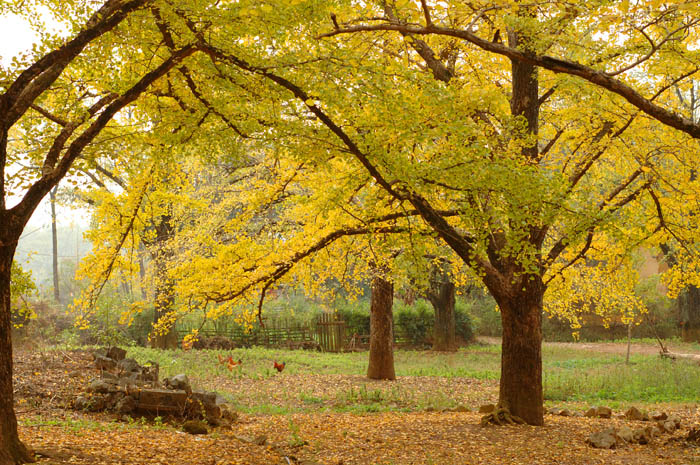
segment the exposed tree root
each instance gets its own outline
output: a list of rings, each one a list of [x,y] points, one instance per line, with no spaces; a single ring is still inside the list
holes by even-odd
[[[690,443],[694,443],[696,445],[700,445],[700,428],[692,428],[688,433],[687,438],[686,436],[686,441]]]
[[[496,410],[483,416],[480,422],[481,426],[486,426],[490,424],[500,426],[520,424],[525,424],[526,422],[518,416],[512,415],[508,409],[503,407],[497,407]]]
[[[32,463],[36,461],[33,451],[28,448],[20,441],[15,441],[9,445],[8,450],[0,450],[0,465],[16,465],[28,463]]]

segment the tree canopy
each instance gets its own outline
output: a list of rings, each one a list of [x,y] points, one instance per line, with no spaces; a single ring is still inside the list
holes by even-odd
[[[116,263],[128,270],[134,263],[117,252],[126,244],[133,250],[154,244],[160,226],[168,235],[151,258],[168,249],[169,261],[158,277],[177,297],[182,310],[209,307],[210,317],[240,308],[242,302],[255,311],[266,291],[286,279],[300,281],[312,292],[327,279],[366,275],[380,263],[399,273],[437,257],[453,262],[456,277],[480,280],[498,302],[504,324],[500,404],[518,420],[542,425],[541,353],[541,309],[574,318],[582,293],[595,294],[594,307],[640,308],[632,292],[636,272],[629,259],[638,247],[675,244],[686,267],[695,262],[692,218],[697,204],[695,158],[700,130],[691,100],[698,66],[698,5],[693,1],[494,2],[462,2],[270,0],[240,2],[109,0],[93,11],[89,2],[40,2],[69,23],[69,40],[45,35],[36,50],[3,71],[0,104],[2,225],[0,244],[12,259],[15,239],[40,200],[72,169],[104,184],[125,178],[117,190],[98,200],[101,244],[87,264],[99,287]],[[23,200],[7,209],[6,197],[11,194]]]

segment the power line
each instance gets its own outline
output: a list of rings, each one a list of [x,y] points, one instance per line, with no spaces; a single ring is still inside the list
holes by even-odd
[[[30,232],[24,234],[19,238],[20,240],[30,235],[43,229],[44,229],[45,226],[41,226],[36,229]]]
[[[51,257],[54,254],[36,252],[23,250],[19,248],[15,251],[21,253],[25,253],[29,255],[34,255]],[[74,255],[58,255],[58,258],[70,258],[74,259],[77,257]]]

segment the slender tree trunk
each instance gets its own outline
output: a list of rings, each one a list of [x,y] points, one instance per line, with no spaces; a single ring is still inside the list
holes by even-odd
[[[8,217],[0,211],[0,465],[11,465],[34,462],[33,453],[18,439],[17,422],[13,407],[13,388],[12,375],[13,371],[11,329],[11,300],[10,289],[11,267],[17,242],[24,225],[11,224]]]
[[[501,373],[499,396],[499,405],[509,409],[512,415],[518,416],[531,425],[544,425],[541,348],[542,342],[542,308],[544,288],[539,278],[532,281],[528,281],[516,292],[516,285],[509,289],[501,289],[501,292],[494,293],[500,309],[503,327]]]
[[[371,379],[380,379],[395,380],[395,374],[393,352],[393,316],[392,312],[393,300],[393,284],[382,276],[378,274],[372,279],[370,317],[370,344],[369,363],[367,377]]]
[[[146,279],[145,265],[143,256],[141,251],[139,251],[139,277],[140,279],[139,284],[142,300],[146,301],[148,297]]]
[[[630,321],[627,326],[627,343],[626,360],[626,364],[630,364],[631,341],[632,329],[632,324]]]
[[[428,291],[428,297],[434,309],[435,316],[433,336],[433,350],[438,351],[453,351],[457,350],[456,335],[455,308],[455,286],[446,272],[438,272],[433,274],[434,279],[431,283],[431,287]]]
[[[53,288],[54,298],[59,304],[61,303],[59,283],[58,264],[57,224],[56,209],[56,200],[57,186],[50,191],[51,224],[52,236],[52,259],[53,281]]]

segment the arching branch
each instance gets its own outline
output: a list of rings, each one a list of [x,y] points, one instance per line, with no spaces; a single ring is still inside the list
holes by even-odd
[[[604,71],[600,71],[582,64],[546,55],[538,55],[521,51],[507,46],[499,42],[495,42],[482,38],[471,31],[439,26],[432,24],[427,26],[389,22],[378,24],[364,24],[346,27],[321,34],[317,38],[325,38],[343,34],[349,34],[361,32],[386,31],[394,31],[404,34],[427,35],[435,34],[462,39],[486,51],[546,69],[553,72],[574,75],[599,86],[622,97],[643,112],[662,123],[686,133],[694,138],[700,138],[700,125],[694,121],[654,103],[627,84]],[[694,69],[688,76],[697,73],[699,69]]]

